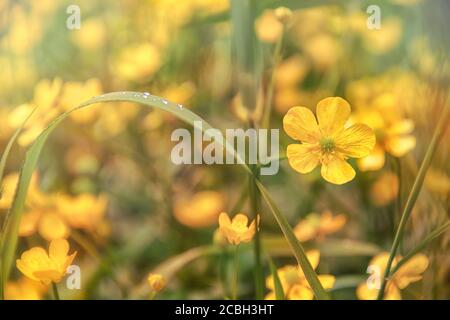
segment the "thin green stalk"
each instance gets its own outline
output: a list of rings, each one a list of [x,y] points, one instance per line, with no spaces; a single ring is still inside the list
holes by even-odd
[[[427,245],[446,231],[450,228],[450,221],[448,221],[441,226],[437,228],[432,232],[413,249],[396,264],[393,268],[391,274],[394,275],[400,268],[402,266],[407,262],[415,255],[424,249]]]
[[[397,252],[401,240],[404,234],[406,225],[419,194],[425,178],[426,173],[430,165],[439,141],[442,135],[445,130],[450,110],[448,98],[447,100],[433,136],[417,175],[403,211],[401,218],[394,240],[386,267],[381,287],[378,293],[377,299],[379,300],[383,299],[387,281],[390,275],[392,264]]]
[[[268,192],[259,180],[255,180],[257,186],[262,196],[278,223],[284,235],[292,249],[298,263],[302,269],[305,275],[305,277],[318,300],[329,300],[329,296],[318,279],[317,275],[311,265],[301,244],[297,239],[291,227],[285,217],[278,208]]]
[[[273,58],[273,62],[272,71],[268,88],[267,95],[265,101],[265,105],[263,117],[262,122],[262,128],[268,128],[270,124],[271,113],[272,107],[273,94],[275,85],[275,81],[276,71],[278,66],[281,61],[282,55],[281,55],[283,39],[284,31],[284,26],[283,31],[277,41],[275,46]]]
[[[233,215],[237,214],[242,208],[247,198],[248,194],[248,186],[247,188],[248,183],[244,184],[243,184],[242,190],[240,192],[239,198],[230,210],[230,214]]]
[[[236,245],[235,247],[234,258],[234,270],[232,284],[232,289],[231,291],[233,300],[237,300],[238,294],[238,287],[239,275],[238,277],[239,269],[239,245]]]
[[[56,283],[52,282],[52,286],[53,292],[54,300],[60,300],[60,298],[58,290]]]
[[[263,300],[264,288],[261,252],[261,240],[260,231],[257,227],[254,239],[254,246],[255,268],[255,282],[256,300]],[[256,220],[259,213],[260,201],[259,193],[256,185],[255,180],[258,176],[257,170],[254,170],[255,177],[249,177],[249,192],[250,202],[251,216]],[[251,167],[254,169],[257,169],[256,165]]]
[[[268,256],[268,259],[273,281],[275,296],[277,300],[285,300],[284,290],[283,289],[276,266],[272,260],[270,256]]]

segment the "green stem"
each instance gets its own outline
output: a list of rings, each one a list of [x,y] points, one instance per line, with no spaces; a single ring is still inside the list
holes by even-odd
[[[60,300],[60,298],[58,290],[56,283],[52,282],[52,286],[54,298],[54,300]]]
[[[378,293],[377,299],[379,300],[383,299],[388,277],[389,278],[393,262],[395,257],[401,240],[404,234],[406,225],[419,194],[425,178],[426,173],[430,165],[439,141],[446,128],[447,120],[450,109],[449,104],[447,99],[443,112],[440,118],[433,136],[417,175],[403,211],[399,225],[394,239],[385,271],[381,287]]]
[[[297,239],[292,229],[284,215],[281,212],[276,205],[266,189],[259,180],[255,180],[257,186],[262,196],[278,223],[284,235],[292,249],[298,263],[302,269],[305,275],[305,277],[318,300],[329,300],[329,297],[319,280],[312,266],[307,257],[302,245]]]
[[[262,128],[268,128],[270,124],[270,121],[272,106],[273,95],[275,83],[276,70],[280,62],[282,57],[281,53],[283,40],[284,30],[276,42],[273,58],[273,64],[271,76],[268,89],[267,95],[265,101],[265,105],[262,123]]]
[[[239,279],[238,275],[239,271],[239,245],[236,245],[235,247],[234,258],[234,270],[232,284],[232,289],[231,291],[233,300],[237,300],[238,284]]]
[[[260,231],[257,227],[254,239],[254,247],[255,269],[255,282],[256,300],[263,300],[264,289],[261,252],[261,240]],[[249,190],[250,202],[251,216],[256,220],[259,213],[260,201],[259,193],[256,185],[255,180],[258,176],[257,167],[253,165],[254,173],[255,177],[249,177]]]

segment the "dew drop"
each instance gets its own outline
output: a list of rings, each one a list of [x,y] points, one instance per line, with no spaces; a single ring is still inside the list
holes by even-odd
[[[167,105],[168,103],[168,101],[164,99],[162,100],[163,104]]]

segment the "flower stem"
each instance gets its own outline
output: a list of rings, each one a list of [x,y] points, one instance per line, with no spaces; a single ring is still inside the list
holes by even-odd
[[[54,300],[60,300],[60,298],[58,290],[56,283],[52,282],[52,286],[53,292]]]
[[[268,128],[270,124],[270,120],[272,107],[273,93],[275,84],[275,80],[276,70],[280,62],[282,57],[281,53],[283,40],[284,30],[276,42],[273,57],[273,64],[271,76],[265,101],[265,105],[263,117],[262,122],[262,128]]]
[[[260,300],[263,299],[263,276],[262,272],[261,251],[261,238],[259,229],[257,226],[254,241],[254,247],[255,269],[255,283],[256,299]],[[259,194],[255,181],[256,178],[249,176],[249,189],[251,216],[256,220],[258,215],[260,201]],[[252,168],[256,177],[258,176],[257,167],[253,166]]]
[[[238,278],[239,268],[239,245],[236,245],[235,247],[234,258],[234,271],[232,283],[232,289],[231,291],[233,300],[237,300],[238,285],[238,281],[239,277]]]
[[[410,216],[415,203],[417,199],[424,181],[426,173],[431,163],[432,159],[441,137],[446,128],[447,120],[450,112],[449,99],[447,98],[442,114],[437,125],[431,141],[417,175],[403,211],[401,218],[392,246],[382,282],[377,298],[379,300],[383,299],[387,281],[388,277],[389,278],[393,262],[395,257],[401,240],[404,234],[406,225]]]

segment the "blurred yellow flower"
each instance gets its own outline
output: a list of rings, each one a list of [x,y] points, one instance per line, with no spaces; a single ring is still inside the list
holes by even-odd
[[[274,10],[265,10],[261,16],[256,20],[255,25],[256,33],[259,39],[264,42],[273,43],[277,41],[283,32],[283,25],[277,17]]]
[[[10,281],[6,283],[5,288],[5,300],[41,300],[43,297],[43,295],[48,288],[38,281],[31,280],[29,277],[23,277],[14,282]]]
[[[327,210],[321,214],[315,213],[311,213],[308,215],[297,224],[294,229],[294,232],[298,240],[302,242],[315,239],[323,239],[326,235],[334,233],[340,230],[345,224],[347,220],[346,216],[342,214],[333,215],[331,211]]]
[[[277,270],[277,271],[286,299],[291,300],[311,300],[314,298],[314,294],[301,268],[297,265],[287,265]],[[324,288],[325,289],[330,289],[334,286],[335,278],[333,275],[318,275],[319,280]],[[309,250],[306,254],[309,261],[314,269],[316,269],[319,263],[320,257],[320,252],[317,250]],[[273,276],[266,277],[266,286],[270,291],[265,298],[267,300],[271,300],[275,299],[274,285]]]
[[[29,103],[23,104],[12,110],[7,121],[13,128],[18,128],[35,107],[38,107],[34,114],[25,125],[23,130],[18,139],[18,143],[23,146],[29,145],[59,113],[58,103],[63,87],[62,79],[56,78],[52,80],[45,79],[38,82],[35,86],[33,100]]]
[[[427,173],[425,179],[425,186],[430,190],[435,193],[444,197],[448,196],[450,192],[450,179],[448,175],[443,171],[431,168],[427,171]]]
[[[188,198],[180,199],[174,203],[174,215],[178,222],[192,228],[203,228],[215,224],[219,215],[225,209],[225,199],[222,193],[214,191],[201,191]]]
[[[386,286],[384,299],[389,300],[401,300],[401,295],[400,290],[404,289],[412,283],[422,279],[422,274],[428,267],[429,262],[427,257],[422,254],[417,254],[400,267],[396,273],[390,277]],[[361,300],[372,300],[376,299],[379,290],[375,284],[368,285],[368,281],[358,286],[356,291],[357,297]],[[389,256],[389,252],[383,252],[374,257],[368,265],[377,268],[377,274],[382,277],[386,268]],[[394,259],[393,267],[403,258],[399,256]]]
[[[62,195],[57,196],[55,201],[57,210],[60,214],[67,222],[71,227],[84,230],[89,232],[93,232],[103,224],[107,206],[107,197],[104,195],[95,196],[91,194],[81,194],[76,196]]]
[[[48,254],[42,247],[34,247],[31,249],[22,253],[21,258],[16,261],[16,266],[24,275],[33,280],[42,282],[47,285],[52,282],[59,283],[65,274],[68,267],[72,262],[75,257],[77,252],[75,252],[68,257],[69,247],[69,243],[64,239],[59,239],[57,240],[53,240],[50,244]]]
[[[104,24],[100,19],[96,18],[92,18],[83,20],[82,27],[78,30],[73,30],[71,33],[72,39],[77,45],[83,49],[94,50],[102,47],[106,39],[106,28]]]
[[[399,189],[399,183],[397,175],[391,172],[383,172],[377,179],[372,186],[370,190],[370,195],[373,202],[376,206],[384,206],[392,202],[397,197]]]
[[[83,82],[77,82],[73,81],[64,83],[63,92],[61,97],[60,104],[61,108],[65,111],[71,110],[72,109],[91,98],[102,94],[102,86],[100,80],[95,78],[93,78]],[[95,119],[98,114],[99,110],[99,106],[92,108],[87,108],[79,110],[75,112],[70,115],[71,119],[78,123],[86,123],[90,122]]]
[[[372,29],[365,28],[362,34],[365,46],[367,50],[375,54],[384,54],[390,51],[396,47],[399,43],[401,39],[402,33],[402,24],[400,19],[393,17],[389,17],[391,18],[384,19],[382,25],[381,29]]]
[[[11,173],[4,177],[3,181],[3,185],[1,186],[0,209],[9,209],[12,203],[13,198],[15,193],[19,177],[19,173],[15,172],[16,173]],[[33,172],[29,186],[26,203],[28,206],[32,206],[39,205],[45,203],[46,199],[45,195],[39,190],[38,181],[38,174]]]
[[[303,80],[309,70],[309,65],[305,59],[299,55],[295,55],[281,62],[277,68],[275,74],[275,84],[278,90],[287,87],[292,87],[296,88],[299,82]]]
[[[355,116],[359,121],[368,125],[374,130],[376,137],[376,143],[374,149],[368,156],[357,161],[359,169],[363,171],[376,170],[381,169],[385,163],[385,151],[396,157],[402,157],[416,146],[416,139],[411,133],[414,128],[414,124],[412,120],[400,118],[392,115],[390,107],[377,106],[366,110],[362,110]]]
[[[129,81],[142,81],[151,76],[155,72],[157,71],[161,63],[160,50],[150,43],[138,44],[140,45],[129,46],[123,49],[114,66],[114,69],[120,78]]]
[[[247,242],[251,241],[256,232],[256,230],[259,226],[259,215],[248,226],[248,218],[245,214],[238,213],[231,221],[229,216],[226,213],[222,212],[219,217],[219,227],[224,236],[225,236],[230,244],[238,245],[242,242]]]
[[[284,131],[292,138],[302,142],[301,144],[290,144],[287,148],[287,157],[292,168],[301,173],[309,173],[320,164],[322,177],[330,183],[341,184],[351,181],[355,176],[355,171],[346,161],[349,157],[360,158],[367,156],[372,150],[375,144],[375,135],[372,129],[364,124],[355,124],[345,127],[351,111],[350,105],[344,99],[337,97],[332,97],[321,100],[318,104],[316,110],[318,123],[312,111],[305,107],[292,107],[283,118]]]
[[[166,279],[160,274],[150,273],[148,276],[147,280],[150,287],[152,291],[157,292],[158,292],[165,288],[166,284]]]
[[[325,33],[314,35],[305,40],[302,44],[305,51],[313,63],[318,69],[323,70],[327,70],[334,66],[338,62],[342,55],[342,47],[340,42],[334,37]]]

